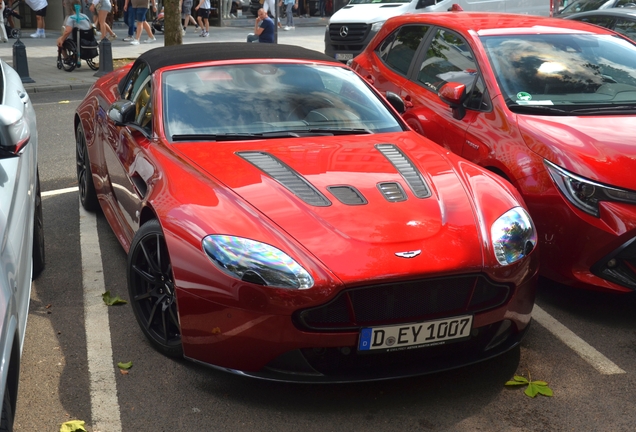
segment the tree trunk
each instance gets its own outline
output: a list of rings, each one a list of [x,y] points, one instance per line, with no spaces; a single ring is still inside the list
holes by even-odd
[[[182,32],[181,17],[180,0],[164,0],[164,24],[165,28],[164,33],[164,46],[178,45],[182,45]]]

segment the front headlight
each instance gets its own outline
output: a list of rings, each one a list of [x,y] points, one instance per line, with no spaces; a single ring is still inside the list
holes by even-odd
[[[599,202],[603,201],[626,202],[624,203],[636,204],[636,192],[604,185],[571,173],[556,165],[544,159],[544,163],[553,180],[563,195],[575,206],[585,212],[596,217],[600,217]]]
[[[377,33],[382,27],[383,25],[386,21],[378,21],[380,22],[376,22],[371,25],[371,32]]]
[[[203,239],[202,245],[205,252],[216,266],[229,275],[244,281],[272,287],[295,289],[307,289],[313,287],[314,281],[310,274],[289,256],[280,250],[267,244],[244,238],[225,235],[209,235]]]
[[[528,213],[522,207],[515,207],[498,218],[493,224],[491,228],[491,238],[497,261],[502,265],[509,265],[527,256],[534,248],[537,242],[536,230]]]

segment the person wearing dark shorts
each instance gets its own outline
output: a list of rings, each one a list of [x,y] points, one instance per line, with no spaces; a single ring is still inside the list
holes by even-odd
[[[29,35],[33,38],[45,38],[45,20],[47,8],[48,5],[47,0],[25,0],[26,4],[35,12],[37,28],[36,33]]]
[[[197,18],[199,25],[202,28],[200,36],[203,37],[209,37],[209,18],[211,11],[211,7],[210,0],[199,0],[199,2],[195,9],[197,12]]]

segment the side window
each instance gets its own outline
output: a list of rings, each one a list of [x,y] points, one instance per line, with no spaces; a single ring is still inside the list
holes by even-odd
[[[152,118],[152,98],[151,77],[147,75],[146,79],[141,82],[137,91],[132,100],[135,104],[136,108],[136,115],[135,120],[138,124],[149,132],[151,132]]]
[[[603,16],[590,16],[592,17],[588,17],[581,19],[581,21],[607,28],[611,28],[612,27],[612,23],[614,19],[613,17]]]
[[[467,88],[468,95],[465,104],[466,108],[475,110],[486,111],[490,110],[491,106],[490,101],[487,90],[481,77],[477,76],[474,87],[471,89]]]
[[[623,19],[618,19],[615,26],[614,30],[619,33],[633,40],[636,40],[636,22],[631,20]]]
[[[409,67],[417,49],[428,30],[429,26],[422,26],[414,25],[412,26],[406,26],[402,27],[388,37],[377,49],[378,56],[386,63],[389,68],[403,75],[407,75]]]
[[[142,63],[137,65],[130,75],[122,93],[122,98],[132,101],[137,94],[141,86],[149,75],[149,69],[146,63]]]

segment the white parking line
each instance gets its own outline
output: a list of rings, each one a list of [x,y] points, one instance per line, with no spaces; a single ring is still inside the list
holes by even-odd
[[[50,191],[47,191],[41,192],[41,196],[44,197],[53,196],[61,194],[73,192],[77,192],[79,187],[75,186],[77,187],[72,187],[63,189],[59,189]]]
[[[79,204],[81,253],[84,296],[84,311],[88,364],[90,383],[92,426],[95,431],[121,432],[122,430],[115,378],[115,370],[112,351],[110,330],[107,306],[103,302],[102,295],[105,291],[102,262],[95,215],[87,212]]]
[[[601,373],[606,375],[627,373],[620,368],[606,357],[584,341],[574,333],[542,309],[535,303],[532,315],[534,320],[544,327],[578,354],[582,358]]]

